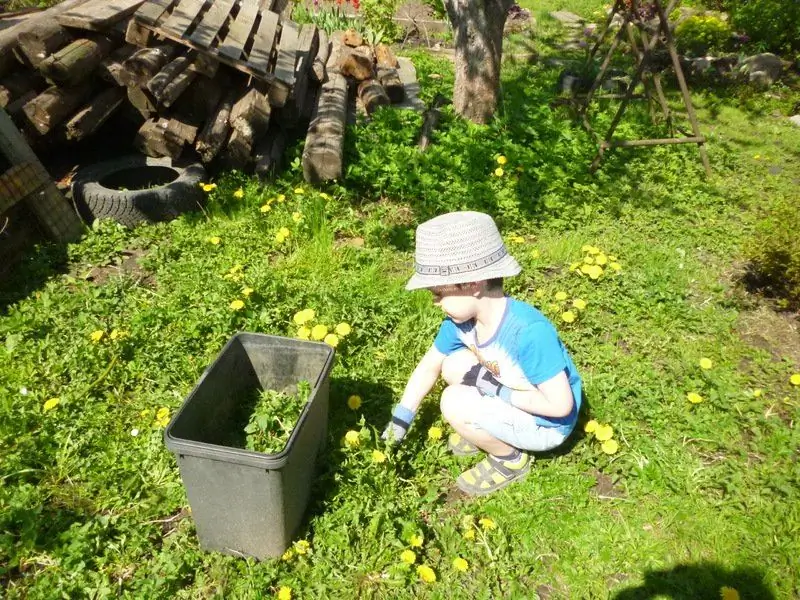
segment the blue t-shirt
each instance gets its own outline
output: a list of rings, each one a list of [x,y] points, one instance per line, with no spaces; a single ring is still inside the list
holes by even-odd
[[[522,301],[507,298],[505,311],[500,323],[490,340],[478,344],[474,319],[458,324],[449,318],[445,318],[434,341],[437,350],[446,355],[465,348],[473,352],[480,363],[493,373],[499,382],[515,390],[529,390],[565,371],[574,396],[574,405],[570,415],[560,418],[547,417],[535,415],[536,422],[543,427],[556,427],[566,435],[574,428],[581,402],[581,379],[573,362],[552,324],[539,310]]]

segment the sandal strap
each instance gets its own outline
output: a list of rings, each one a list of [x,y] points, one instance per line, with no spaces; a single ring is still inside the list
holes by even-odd
[[[505,466],[502,462],[491,455],[487,455],[487,459],[491,466],[503,475],[507,479],[512,477],[517,473]]]

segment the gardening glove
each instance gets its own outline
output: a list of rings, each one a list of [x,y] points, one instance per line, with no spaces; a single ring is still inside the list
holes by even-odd
[[[476,387],[481,395],[499,398],[510,405],[511,397],[512,389],[502,384],[494,377],[493,373],[480,364],[475,364],[463,377],[462,384]]]
[[[397,404],[392,411],[392,418],[384,430],[381,436],[382,440],[395,444],[399,444],[405,436],[415,415],[416,414],[404,406]]]

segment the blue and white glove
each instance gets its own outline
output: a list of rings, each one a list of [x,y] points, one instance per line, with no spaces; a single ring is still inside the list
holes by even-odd
[[[494,376],[492,372],[482,365],[478,364],[472,367],[463,377],[462,384],[476,387],[481,395],[498,398],[511,405],[511,397],[512,389],[499,382]]]
[[[415,415],[410,409],[398,404],[394,408],[392,412],[392,418],[381,435],[381,439],[388,442],[396,444],[400,443],[405,436]]]

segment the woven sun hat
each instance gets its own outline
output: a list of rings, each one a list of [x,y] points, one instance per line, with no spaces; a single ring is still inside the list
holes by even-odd
[[[415,273],[406,285],[406,289],[411,290],[515,276],[520,273],[521,268],[517,261],[508,253],[494,220],[489,215],[477,212],[464,211],[444,214],[419,225],[416,231]]]

